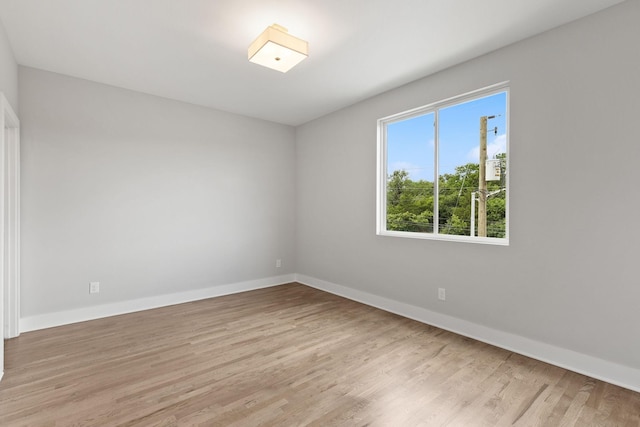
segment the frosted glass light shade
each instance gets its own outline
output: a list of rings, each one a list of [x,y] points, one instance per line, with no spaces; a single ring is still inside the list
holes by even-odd
[[[285,73],[308,56],[308,44],[307,42],[289,34],[285,28],[275,24],[266,29],[250,46],[248,50],[248,61]]]

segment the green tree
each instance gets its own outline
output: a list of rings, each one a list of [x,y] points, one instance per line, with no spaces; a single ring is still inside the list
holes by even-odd
[[[433,183],[424,180],[416,181],[410,180],[408,172],[404,170],[396,170],[388,177],[387,186],[387,230],[422,232],[433,232]]]
[[[387,190],[387,205],[392,207],[396,206],[400,203],[400,199],[405,190],[406,184],[408,180],[408,172],[404,170],[395,170],[392,174],[388,179]]]
[[[447,221],[445,225],[446,234],[461,235],[470,235],[470,229],[469,222],[462,219],[455,214],[453,214]]]
[[[414,181],[409,178],[409,173],[404,170],[396,170],[387,179],[387,230],[433,233],[434,184],[425,180]],[[438,199],[439,213],[439,234],[470,235],[471,193],[478,191],[479,164],[469,163],[455,168],[455,173],[440,175],[438,180],[439,190]],[[493,193],[487,200],[487,236],[492,237],[505,237],[506,231],[506,194],[504,190],[506,159],[505,153],[495,156],[502,160],[502,177],[500,181],[491,181],[487,183],[488,193]]]
[[[440,232],[446,234],[469,235],[469,221],[471,213],[471,193],[478,190],[479,165],[472,163],[468,164],[456,167],[454,174],[444,174],[439,177],[439,189],[440,193],[439,202],[439,212]],[[460,220],[467,224],[464,231],[461,226]],[[457,223],[455,228],[453,223]],[[454,221],[454,216],[457,217]]]

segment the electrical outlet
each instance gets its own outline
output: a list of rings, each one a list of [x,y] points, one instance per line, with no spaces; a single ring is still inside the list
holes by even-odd
[[[446,293],[445,288],[438,288],[438,299],[442,301],[445,301],[446,299]]]
[[[282,264],[281,259],[277,259],[276,262],[276,268],[281,268]]]
[[[100,289],[100,283],[98,282],[90,282],[90,290],[89,288],[90,294],[92,294],[99,293]]]

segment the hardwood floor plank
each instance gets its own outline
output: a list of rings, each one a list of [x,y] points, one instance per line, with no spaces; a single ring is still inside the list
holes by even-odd
[[[341,425],[354,426],[640,426],[640,394],[383,311],[300,285],[292,284],[28,333],[6,342],[6,372],[0,387],[0,426],[193,426],[255,426]]]

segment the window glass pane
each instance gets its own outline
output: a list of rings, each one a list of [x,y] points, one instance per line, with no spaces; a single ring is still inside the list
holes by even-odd
[[[391,123],[386,126],[387,149],[387,187],[386,230],[433,233],[433,220],[434,198],[433,182],[435,174],[434,143],[434,113],[431,113]]]
[[[507,153],[506,124],[506,91],[493,95],[440,109],[438,120],[438,185],[438,209],[439,217],[438,232],[443,234],[505,238],[506,222],[506,157]],[[486,117],[486,139],[485,186],[480,181],[481,117]],[[479,214],[482,210],[482,193],[486,201],[486,224]]]

